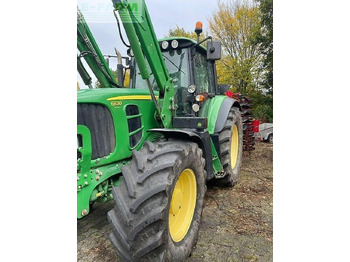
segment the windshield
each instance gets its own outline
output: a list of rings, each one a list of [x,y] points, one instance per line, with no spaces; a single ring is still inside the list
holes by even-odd
[[[177,105],[177,109],[176,116],[185,115],[185,110],[186,104],[185,100],[187,93],[187,88],[189,85],[190,78],[189,74],[188,49],[177,49],[163,52],[164,61],[167,68],[169,72],[170,76],[173,80],[175,96],[175,104]],[[138,66],[136,64],[135,73],[136,73],[135,80],[133,84],[133,88],[140,89],[148,89],[146,81],[142,79]],[[157,84],[152,74],[151,73],[150,81],[154,91],[159,91]]]

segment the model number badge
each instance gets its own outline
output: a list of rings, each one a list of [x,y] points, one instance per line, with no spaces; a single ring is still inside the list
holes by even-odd
[[[118,107],[122,106],[122,101],[112,101],[111,104],[113,107]]]

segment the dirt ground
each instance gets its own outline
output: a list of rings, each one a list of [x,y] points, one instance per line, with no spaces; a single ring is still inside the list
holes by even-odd
[[[234,261],[240,262],[251,261],[260,261],[265,262],[272,261],[273,253],[273,176],[272,172],[273,164],[273,145],[261,142],[256,142],[256,150],[249,154],[245,152],[241,172],[240,182],[233,188],[220,188],[208,186],[206,197],[206,203],[203,213],[198,242],[190,258],[185,261],[189,262]],[[96,262],[121,261],[116,255],[108,238],[110,230],[106,215],[113,206],[113,202],[105,204],[95,204],[89,216],[77,222],[78,232],[78,244],[77,257],[78,261]]]

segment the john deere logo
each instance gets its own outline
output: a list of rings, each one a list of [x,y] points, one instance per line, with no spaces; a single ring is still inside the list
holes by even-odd
[[[111,104],[113,107],[118,107],[122,106],[122,101],[112,101]]]

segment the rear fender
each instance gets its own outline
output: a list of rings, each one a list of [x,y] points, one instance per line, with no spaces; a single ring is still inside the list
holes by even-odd
[[[208,116],[208,131],[212,136],[212,134],[220,132],[223,128],[228,115],[230,110],[233,107],[237,107],[241,112],[241,108],[239,103],[237,100],[230,98],[226,96],[217,96],[212,99],[209,109]]]

